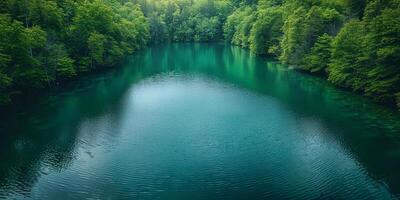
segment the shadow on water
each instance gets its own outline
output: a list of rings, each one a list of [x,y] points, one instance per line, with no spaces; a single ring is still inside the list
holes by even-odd
[[[98,145],[91,142],[97,134],[81,137],[78,130],[83,120],[109,115],[115,125],[119,123],[123,109],[121,101],[132,85],[150,77],[175,72],[196,76],[196,74],[203,75],[276,99],[284,106],[300,117],[317,120],[334,133],[327,137],[332,137],[342,146],[351,153],[376,181],[386,183],[394,195],[400,194],[400,127],[400,117],[399,113],[375,104],[367,99],[339,90],[328,84],[324,80],[289,70],[275,61],[257,57],[244,50],[224,44],[173,44],[165,46],[155,46],[128,58],[119,69],[106,73],[91,75],[73,83],[65,89],[60,89],[17,106],[6,112],[1,113],[0,134],[0,198],[9,196],[15,193],[29,196],[31,189],[38,179],[52,171],[61,171],[69,167],[75,158],[77,144]],[[117,139],[118,135],[113,135],[109,137]]]
[[[14,191],[19,191],[25,195],[29,195],[30,190],[40,176],[47,175],[49,170],[58,171],[68,168],[70,162],[74,160],[75,146],[79,142],[78,128],[83,119],[87,119],[94,118],[103,114],[108,110],[113,110],[115,121],[118,121],[119,107],[119,102],[126,91],[132,84],[152,74],[153,73],[142,70],[138,71],[139,67],[142,63],[136,61],[132,64],[132,60],[128,60],[121,65],[133,66],[107,72],[88,76],[79,81],[66,86],[68,88],[59,88],[42,97],[34,97],[33,99],[24,101],[18,105],[14,105],[10,108],[7,108],[7,112],[1,113],[0,134],[0,188],[4,188],[5,194],[0,193],[0,198]]]

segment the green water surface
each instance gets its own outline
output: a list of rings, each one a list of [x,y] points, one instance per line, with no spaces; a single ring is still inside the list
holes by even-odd
[[[25,98],[12,107],[1,111],[0,134],[0,199],[174,199],[233,199],[396,199],[400,197],[400,115],[396,112],[373,103],[369,100],[335,88],[321,79],[288,69],[277,62],[251,55],[248,51],[223,44],[172,44],[149,48],[130,57],[117,69],[86,77],[48,93]]]

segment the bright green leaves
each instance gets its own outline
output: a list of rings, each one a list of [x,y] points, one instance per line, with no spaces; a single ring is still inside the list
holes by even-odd
[[[244,19],[249,17],[252,13],[254,10],[253,8],[248,6],[244,6],[237,9],[229,16],[228,16],[223,28],[224,32],[224,36],[227,41],[231,41],[233,43],[237,45],[241,45],[240,39],[238,37],[240,27],[244,25]],[[233,40],[234,38],[235,36],[235,41]]]
[[[60,57],[62,58],[58,59],[57,68],[56,67],[57,76],[61,78],[70,78],[74,76],[76,76],[76,72],[74,62],[75,61],[68,57]]]
[[[199,42],[206,42],[222,40],[223,38],[223,32],[222,28],[228,13],[230,13],[232,9],[231,4],[229,0],[198,0],[194,1],[190,0],[150,0],[141,3],[142,8],[144,8],[146,16],[148,17],[150,25],[151,43],[158,43],[171,41],[178,42],[188,42],[192,41]]]
[[[305,41],[306,35],[305,24],[305,20],[307,12],[303,7],[300,7],[294,11],[291,15],[289,15],[285,21],[283,28],[284,35],[281,42],[281,52],[280,59],[285,63],[294,64],[298,64],[301,60],[302,57],[305,53]]]
[[[28,54],[29,60],[25,63],[17,64],[16,68],[15,78],[17,85],[25,87],[29,87],[42,88],[44,83],[51,81],[47,74],[44,63],[45,59],[44,52],[47,39],[47,33],[38,26],[32,26],[34,27],[26,28],[23,33],[24,42],[28,50]]]
[[[24,33],[27,45],[29,48],[36,49],[44,48],[45,44],[46,44],[47,36],[46,32],[41,28],[38,26],[32,26],[34,27],[26,28],[24,31]]]
[[[332,0],[259,0],[258,3],[243,3],[228,17],[224,27],[224,37],[233,44],[248,48],[256,54],[271,54],[277,56],[284,63],[297,66],[297,68],[328,77],[328,80],[334,84],[351,89],[369,96],[377,101],[393,104],[397,101],[400,105],[400,1],[396,0]]]
[[[311,72],[314,73],[325,75],[327,68],[329,62],[330,62],[333,37],[327,34],[323,34],[322,36],[319,36],[315,44],[311,49],[310,53],[304,58],[304,65],[303,69]]]
[[[282,52],[280,59],[284,62],[289,64],[300,65],[303,63],[303,59],[314,45],[318,38],[320,36],[326,33],[332,35],[336,33],[342,23],[343,18],[341,14],[334,9],[317,6],[313,6],[308,9],[301,7],[297,8],[293,13],[289,14],[283,28],[284,36],[281,44]]]
[[[319,36],[325,33],[332,35],[337,32],[344,18],[342,14],[334,8],[336,7],[341,8],[340,3],[339,5],[331,3],[315,1],[315,2],[290,1],[270,0],[260,0],[256,7],[250,6],[244,6],[237,9],[228,17],[224,27],[225,38],[234,44],[244,47],[249,47],[252,52],[258,54],[268,54],[278,56],[283,62],[291,64],[300,65],[303,61],[304,57],[314,45]]]
[[[399,66],[400,60],[400,9],[384,9],[378,16],[370,20],[365,21],[368,32],[365,38],[365,56],[368,62],[371,66],[367,73],[368,79],[371,80],[367,85],[365,91],[369,96],[377,96],[379,101],[387,101],[391,102],[395,97],[395,93],[400,92],[400,70]]]
[[[28,57],[23,53],[27,52],[25,48],[18,45],[23,43],[23,38],[22,34],[23,28],[21,23],[16,22],[12,22],[10,18],[5,15],[0,15],[0,104],[8,103],[11,99],[9,93],[10,93],[9,88],[13,85],[12,72],[13,65],[17,58],[25,58],[27,61]]]
[[[0,102],[10,102],[9,94],[15,91],[23,91],[52,86],[57,81],[62,81],[75,76],[80,72],[86,72],[104,66],[110,66],[116,63],[125,55],[144,47],[149,39],[149,26],[146,18],[138,5],[130,3],[122,3],[122,1],[94,0],[85,1],[77,0],[67,0],[63,1],[51,0],[28,0],[24,1],[14,0],[3,0],[0,17]]]
[[[251,51],[257,54],[273,54],[277,55],[277,52],[275,52],[276,47],[279,45],[281,37],[282,37],[282,33],[281,29],[283,25],[283,13],[280,7],[272,7],[271,8],[259,9],[257,13],[257,19],[254,23],[250,32],[249,40],[250,46]]]
[[[363,38],[365,34],[363,23],[355,20],[346,24],[335,38],[332,45],[332,57],[331,62],[329,65],[329,73],[328,80],[335,84],[340,86],[353,88],[355,90],[362,88],[363,82],[365,79],[365,75],[362,69],[363,68],[362,61],[363,60],[357,59],[363,56],[362,51]]]
[[[105,36],[101,34],[96,32],[92,32],[89,37],[87,43],[88,43],[89,53],[90,56],[92,61],[91,60],[92,64],[90,65],[94,66],[97,63],[101,65],[102,64],[104,64],[103,57],[104,59],[105,47],[106,38]]]
[[[400,90],[400,71],[398,64],[400,61],[400,9],[384,9],[378,16],[371,18],[367,18],[361,22],[354,21],[347,23],[336,37],[333,46],[331,63],[329,69],[329,80],[336,84],[352,88],[353,90],[360,91],[378,101],[390,103],[394,103],[398,98],[398,93]]]
[[[35,26],[28,28],[23,27],[22,23],[15,21],[13,21],[8,17],[4,15],[0,15],[0,64],[1,68],[0,70],[2,82],[1,85],[1,89],[7,91],[13,86],[18,86],[41,87],[43,82],[46,80],[43,65],[44,57],[43,53],[47,39],[47,34],[39,26]]]
[[[86,2],[79,7],[70,28],[71,32],[71,37],[74,47],[74,54],[79,55],[82,59],[91,58],[90,67],[92,70],[97,65],[113,65],[125,54],[132,53],[136,50],[141,48],[146,45],[149,38],[149,32],[148,23],[146,19],[138,6],[128,3],[122,5],[118,3],[111,5],[101,0],[96,0],[92,2]],[[85,68],[90,66],[83,66]]]
[[[178,42],[201,42],[218,41],[224,38],[233,44],[250,49],[254,54],[266,54],[278,57],[282,62],[297,66],[301,69],[326,76],[330,82],[365,94],[378,101],[400,104],[400,0],[224,0],[137,0],[133,1],[117,0],[25,0],[2,0],[0,6],[0,101],[7,101],[9,92],[50,86],[57,82],[101,67],[115,65],[125,54],[130,54],[142,48],[150,42],[159,43],[171,41]]]
[[[32,25],[39,25],[44,28],[49,29],[61,29],[63,24],[63,20],[65,15],[61,8],[58,7],[55,1],[49,0],[29,0],[29,21],[30,21]]]
[[[253,7],[245,6],[237,10],[231,15],[227,18],[227,21],[224,27],[226,39],[232,38],[231,39],[231,43],[245,48],[249,47],[249,38],[253,23],[254,22],[256,18],[255,11]]]
[[[113,18],[113,12],[111,7],[107,5],[101,0],[96,0],[92,2],[88,1],[79,6],[73,19],[73,23],[71,27],[71,31],[78,35],[75,37],[89,37],[90,33],[96,31],[103,34],[112,32]]]
[[[132,53],[138,49],[142,49],[148,42],[150,38],[149,28],[149,24],[143,13],[138,5],[134,5],[131,3],[127,3],[118,9],[118,11],[120,14],[121,18],[119,22],[117,23],[120,39],[117,36],[117,40],[120,40],[125,44],[124,48],[127,53]]]
[[[201,19],[201,20],[196,21],[194,41],[213,41],[218,35],[219,28],[221,25],[219,20],[218,17],[214,16],[213,17]]]
[[[87,46],[87,41],[91,33],[95,31],[102,34],[110,34],[113,29],[113,15],[111,7],[107,6],[102,0],[97,0],[93,2],[86,2],[81,5],[77,9],[76,14],[73,19],[72,24],[70,28],[71,34],[70,38],[71,38],[74,54],[82,56],[86,56],[89,50]]]

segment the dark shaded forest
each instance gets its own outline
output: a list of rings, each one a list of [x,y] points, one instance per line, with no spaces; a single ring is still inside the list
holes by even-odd
[[[14,97],[29,91],[36,91],[55,86],[65,81],[99,69],[115,66],[123,57],[150,45],[171,42],[214,42],[225,41],[235,45],[250,49],[253,53],[277,58],[282,62],[297,69],[325,77],[333,84],[367,96],[375,101],[388,105],[400,105],[400,1],[395,0],[169,0],[0,0],[0,103],[5,104],[10,103]]]

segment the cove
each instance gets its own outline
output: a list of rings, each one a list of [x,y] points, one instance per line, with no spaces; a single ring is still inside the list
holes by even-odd
[[[26,99],[7,112],[1,111],[0,134],[0,198],[11,199],[398,199],[400,194],[400,115],[369,100],[335,88],[322,79],[299,73],[268,59],[251,55],[248,51],[225,44],[171,44],[149,48],[126,59],[118,69],[90,76],[41,97]]]

